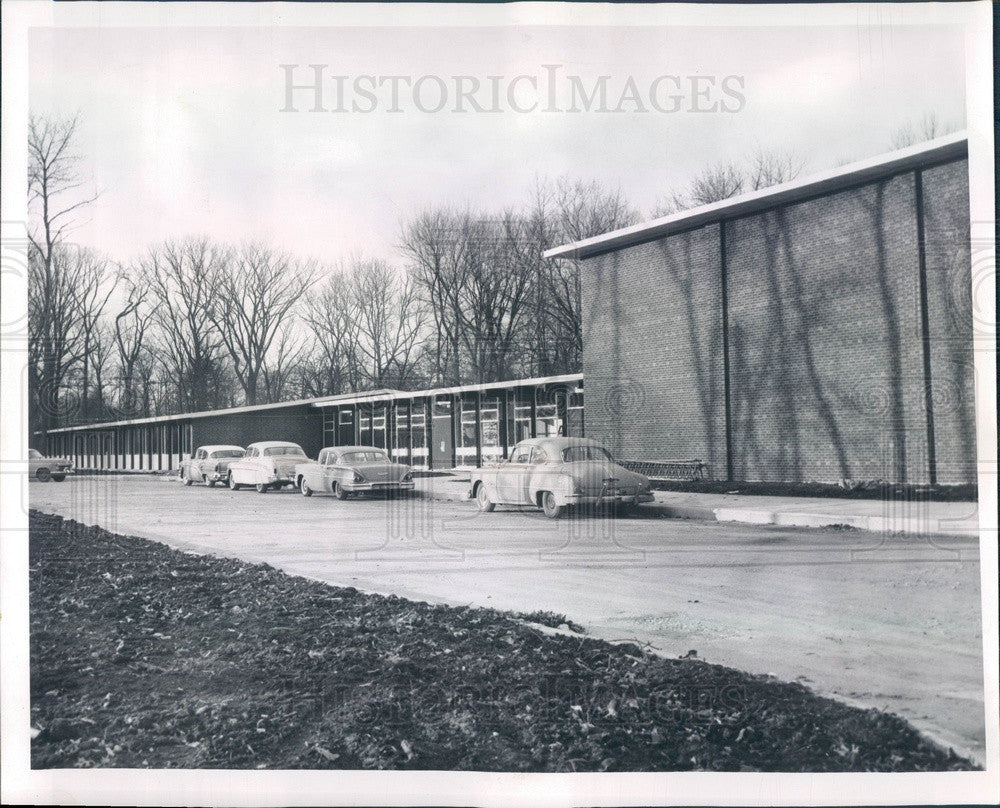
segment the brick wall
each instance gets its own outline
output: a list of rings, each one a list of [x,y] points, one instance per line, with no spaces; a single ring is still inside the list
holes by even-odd
[[[925,483],[930,476],[918,242],[916,180],[912,172],[729,221],[725,225],[725,268],[727,288],[732,465],[735,479],[804,481],[885,480]],[[714,224],[582,261],[586,430],[623,458],[641,460],[699,458],[710,463],[713,477],[726,477],[726,450],[720,225]],[[968,304],[968,254],[961,254],[961,225],[969,223],[965,160],[922,172],[926,223],[942,236],[927,249],[929,321],[939,482],[974,481],[970,355]]]
[[[586,435],[604,441],[612,452],[634,460],[699,459],[711,465],[713,474],[726,468],[722,320],[718,225],[711,226],[613,253],[582,263],[585,403],[584,411]]]
[[[944,165],[923,171],[925,238],[926,247],[928,328],[931,363],[931,381],[938,481],[943,484],[975,481],[975,435],[973,334],[974,322],[971,301],[971,271],[970,260],[967,162]],[[986,252],[995,249],[995,244],[986,244]]]

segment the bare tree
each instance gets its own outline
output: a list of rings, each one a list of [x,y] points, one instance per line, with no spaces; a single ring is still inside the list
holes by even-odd
[[[890,137],[890,143],[893,149],[900,149],[942,136],[951,132],[956,131],[958,127],[951,122],[942,121],[935,111],[927,111],[916,121],[910,120],[903,123],[893,131]]]
[[[148,395],[140,395],[141,359],[148,350],[147,337],[155,311],[148,304],[149,290],[144,284],[128,280],[125,301],[114,317],[113,337],[117,355],[117,393],[114,398],[113,408],[122,417],[149,415],[148,386],[143,389]]]
[[[401,248],[408,260],[411,274],[430,313],[435,337],[433,374],[436,381],[458,384],[463,380],[461,344],[462,340],[461,298],[470,265],[467,255],[470,213],[442,208],[422,213],[403,225]]]
[[[792,152],[769,149],[758,147],[751,156],[747,177],[747,187],[752,190],[758,190],[791,181],[799,175],[804,165],[804,161],[799,156]]]
[[[81,327],[83,319],[94,312],[80,307],[92,301],[79,287],[93,278],[97,269],[104,267],[91,252],[68,247],[67,235],[77,221],[76,214],[97,197],[82,193],[83,182],[79,173],[80,157],[74,152],[77,118],[60,120],[31,115],[29,122],[28,142],[29,334],[29,379],[32,428],[52,429],[65,409],[64,382],[68,371],[81,357]]]
[[[317,270],[314,264],[300,261],[260,244],[247,243],[212,266],[211,276],[215,293],[206,310],[219,335],[232,362],[232,366],[245,397],[245,404],[252,405],[258,403],[258,387],[264,363],[280,330],[288,323],[292,310],[316,280]]]
[[[653,211],[653,217],[670,215],[681,211],[731,198],[746,191],[759,190],[792,180],[800,174],[805,162],[793,152],[758,147],[744,159],[723,162],[707,167],[697,174],[683,190],[671,192],[658,200]]]
[[[409,277],[383,262],[375,260],[364,260],[353,263],[350,274],[351,293],[356,322],[357,350],[366,381],[373,389],[388,385],[407,386],[421,352],[425,322],[425,314],[414,285]]]
[[[91,416],[90,395],[92,370],[100,374],[107,359],[110,341],[104,330],[104,313],[108,302],[120,279],[119,274],[111,268],[109,263],[89,253],[81,253],[80,258],[80,271],[75,289],[74,299],[80,320],[80,328],[82,340],[80,361],[82,365],[81,382],[81,420],[88,421]],[[103,388],[97,400],[98,415],[104,415]]]
[[[358,327],[353,308],[353,296],[344,272],[334,272],[320,286],[305,297],[301,315],[314,338],[308,357],[303,360],[303,384],[315,395],[336,395],[360,387],[361,375],[357,350]]]
[[[302,341],[301,337],[290,323],[280,327],[269,353],[261,367],[260,381],[268,401],[275,402],[286,400],[294,394],[291,389],[293,380],[297,377],[301,379],[301,366],[308,354],[308,345]]]
[[[222,340],[208,312],[219,293],[215,285],[219,279],[218,267],[225,259],[227,251],[203,238],[190,238],[180,242],[168,242],[157,248],[152,248],[140,263],[142,282],[148,289],[158,332],[155,353],[176,393],[177,406],[183,411],[206,409],[226,401],[224,386],[220,385]]]
[[[580,240],[635,224],[640,218],[637,210],[629,204],[620,189],[608,189],[596,181],[586,182],[563,176],[554,182],[536,181],[530,217],[532,252],[536,257],[538,275],[535,296],[532,348],[535,355],[534,372],[540,375],[579,371],[582,359],[582,332],[580,306],[580,280],[578,261],[563,259],[543,259],[541,255],[544,250],[557,245]]]

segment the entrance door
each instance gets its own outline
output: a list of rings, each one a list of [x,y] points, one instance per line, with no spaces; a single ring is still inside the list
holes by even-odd
[[[434,402],[431,434],[432,468],[438,469],[451,468],[454,463],[454,440],[452,420],[452,401],[448,399],[442,399]]]

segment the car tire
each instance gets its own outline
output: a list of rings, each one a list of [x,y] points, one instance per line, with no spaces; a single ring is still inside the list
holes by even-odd
[[[51,477],[51,473],[49,469],[45,467],[41,467],[36,470],[35,476],[38,481],[42,482],[46,482],[50,481]]]
[[[227,483],[229,488],[234,491],[238,491],[241,487],[239,483],[236,483],[234,479],[232,474],[230,473],[227,479]]]
[[[306,481],[305,477],[301,477],[299,483],[299,488],[302,495],[308,497],[312,496],[313,492]]]
[[[271,486],[265,483],[255,483],[255,489],[258,494],[266,494],[270,490]]]
[[[208,481],[207,476],[203,476],[203,480],[205,484],[209,487],[215,487],[217,481],[213,480],[209,480]]]
[[[63,482],[66,478],[66,474],[53,474],[51,477],[52,481],[57,482]]]
[[[348,499],[349,493],[341,486],[339,482],[334,482],[334,493],[337,499],[343,501]]]
[[[182,468],[181,476],[185,486],[189,486],[193,485],[193,480],[190,476],[190,472],[185,472]]]
[[[479,511],[484,512],[493,512],[496,504],[491,501],[486,487],[484,483],[480,483],[477,487],[476,492],[476,501]]]
[[[567,507],[556,504],[555,496],[552,492],[544,491],[541,497],[543,511],[546,517],[554,519],[559,519],[564,513]]]

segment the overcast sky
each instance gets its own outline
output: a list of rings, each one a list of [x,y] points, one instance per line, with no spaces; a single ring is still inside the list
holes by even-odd
[[[79,115],[82,168],[102,193],[74,238],[123,261],[162,239],[200,233],[226,240],[263,237],[279,247],[331,263],[354,254],[393,258],[401,220],[426,207],[448,204],[491,210],[526,200],[536,176],[569,175],[617,186],[644,213],[707,164],[748,154],[756,145],[797,152],[809,173],[887,150],[893,128],[930,110],[959,128],[965,124],[964,55],[960,28],[894,26],[819,28],[373,28],[35,29],[30,38],[29,100],[34,114]],[[285,64],[299,65],[292,74],[297,84],[313,81],[312,63],[322,65],[324,112],[310,112],[315,98],[309,90],[293,92],[294,112],[280,111],[286,104]],[[366,77],[404,76],[395,107],[387,80],[366,96]],[[606,112],[578,97],[598,85],[606,75]],[[456,95],[454,76],[471,76],[480,89],[463,101]],[[441,112],[423,111],[436,107],[443,85],[447,106]],[[331,112],[339,104],[375,111]],[[338,97],[337,75],[348,76]]]

